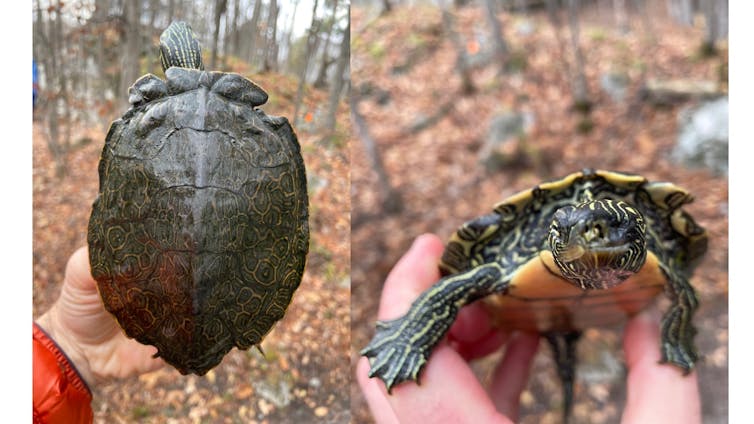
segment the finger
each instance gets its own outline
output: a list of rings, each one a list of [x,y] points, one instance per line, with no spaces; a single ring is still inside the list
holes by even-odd
[[[381,381],[367,379],[368,363],[362,358],[358,372],[358,378],[378,422],[395,418],[402,422],[418,422],[422,420],[430,422],[511,422],[498,414],[488,396],[464,359],[444,342],[433,350],[431,358],[422,373],[421,386],[411,382],[401,384],[393,388],[392,395],[388,395]],[[411,247],[395,266],[386,280],[378,314],[380,319],[395,318],[405,313],[416,298],[430,286],[440,279],[438,263],[444,249],[443,243],[435,235],[424,235],[417,238]],[[389,405],[393,415],[385,413],[385,402]]]
[[[436,235],[426,234],[418,237],[404,256],[400,259],[386,279],[383,289],[383,293],[378,314],[378,318],[382,320],[396,318],[407,312],[413,301],[425,290],[440,278],[438,263],[444,249],[443,243]]]
[[[520,399],[521,394],[527,383],[532,362],[538,348],[539,334],[518,332],[513,334],[507,345],[504,357],[494,372],[490,390],[493,401],[498,411],[514,420],[518,418]]]
[[[65,279],[69,287],[72,289],[86,293],[91,292],[96,292],[96,283],[91,274],[88,253],[88,248],[85,246],[76,250],[70,258],[66,266]]]
[[[358,362],[357,367],[357,380],[366,399],[372,415],[377,424],[397,423],[399,422],[387,398],[385,391],[380,389],[381,380],[374,378],[369,378],[368,375],[370,368],[368,360],[363,356]]]
[[[454,323],[451,327],[448,333],[448,339],[450,344],[456,350],[468,361],[485,356],[497,350],[504,344],[508,337],[508,333],[504,333],[493,327],[488,313],[481,303],[474,303],[461,309]]]
[[[81,247],[72,254],[68,261],[60,297],[56,304],[56,317],[63,326],[82,344],[96,345],[111,338],[120,332],[120,329],[112,316],[106,312],[96,284],[91,275],[87,247]]]
[[[431,234],[426,234],[418,237],[407,252],[396,265],[386,280],[378,316],[381,319],[395,318],[405,313],[416,298],[429,287],[440,279],[438,264],[445,246],[439,238]],[[449,333],[453,346],[468,360],[484,356],[500,347],[505,342],[505,337],[492,327],[489,317],[481,304],[472,304],[462,309]]]
[[[446,344],[441,344],[433,352],[422,375],[421,385],[411,383],[401,384],[393,388],[392,395],[387,395],[383,385],[378,385],[379,389],[387,399],[400,422],[424,422],[512,423],[509,419],[499,413],[490,399],[488,394],[462,357]]]
[[[660,324],[659,315],[654,311],[645,311],[630,320],[624,333],[624,348],[628,369],[628,392],[626,406],[623,415],[622,423],[672,422],[695,423],[701,422],[701,414],[699,394],[696,371],[685,377],[680,369],[668,364],[660,364]]]

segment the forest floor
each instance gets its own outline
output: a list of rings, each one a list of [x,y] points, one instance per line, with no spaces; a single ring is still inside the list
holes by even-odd
[[[338,112],[336,133],[327,137],[317,126],[325,112],[328,93],[308,88],[303,105],[303,123],[295,126],[307,169],[310,205],[310,251],[303,280],[286,314],[262,343],[264,358],[255,348],[247,351],[232,350],[220,365],[203,376],[184,376],[170,366],[151,373],[94,387],[95,422],[102,423],[232,423],[313,422],[347,423],[351,421],[349,395],[343,390],[351,380],[348,355],[350,330],[350,181],[350,122],[347,102],[343,101]],[[55,173],[55,163],[47,145],[46,127],[40,117],[33,124],[33,247],[34,267],[33,312],[35,318],[46,311],[58,296],[66,262],[75,249],[85,244],[88,219],[98,188],[97,166],[108,128],[87,128],[76,125],[71,144],[60,159],[66,172],[62,176]],[[270,115],[293,116],[297,79],[275,74],[261,74],[253,79],[270,93],[270,101],[260,108]]]
[[[488,212],[496,202],[542,181],[557,178],[585,168],[613,169],[642,175],[653,181],[672,181],[690,190],[696,201],[685,208],[709,233],[709,250],[691,280],[702,302],[694,320],[698,329],[697,344],[704,358],[698,367],[705,423],[727,423],[728,351],[728,180],[705,169],[688,169],[672,160],[670,153],[678,136],[678,111],[694,102],[655,107],[640,96],[640,88],[648,78],[668,79],[679,78],[716,81],[727,64],[727,52],[705,59],[698,54],[703,30],[676,24],[667,15],[664,2],[648,2],[653,36],[644,29],[642,16],[629,15],[630,32],[618,33],[610,9],[586,11],[581,18],[581,35],[589,92],[592,96],[591,131],[579,131],[579,116],[571,110],[572,96],[563,61],[567,60],[544,10],[531,11],[527,14],[500,13],[503,30],[518,69],[499,76],[496,64],[479,66],[471,75],[476,92],[463,95],[457,65],[457,52],[443,23],[441,11],[431,6],[398,7],[386,15],[358,4],[352,8],[352,81],[359,108],[376,143],[392,187],[400,194],[402,211],[395,214],[386,209],[386,195],[361,141],[354,141],[352,159],[352,368],[372,335],[382,283],[391,268],[419,234],[432,232],[447,240],[461,223]],[[625,400],[625,373],[620,346],[621,328],[589,331],[579,344],[580,368],[575,390],[574,422],[605,423],[618,422]],[[561,392],[548,348],[540,348],[522,400],[521,423],[560,423]],[[493,117],[509,110],[529,112],[535,118],[531,130],[519,140],[512,163],[493,171],[479,165],[478,156]],[[454,10],[455,28],[470,56],[489,47],[489,33],[481,7],[470,6]],[[614,101],[599,87],[600,75],[617,70],[630,79],[624,101]],[[354,380],[351,389],[355,423],[371,422],[366,404]],[[486,381],[498,354],[475,365],[480,377]],[[560,31],[565,45],[570,45],[567,26]]]

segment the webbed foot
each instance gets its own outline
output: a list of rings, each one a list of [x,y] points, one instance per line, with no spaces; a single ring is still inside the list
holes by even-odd
[[[389,394],[393,386],[404,381],[413,380],[419,383],[419,373],[427,361],[431,348],[419,346],[411,342],[409,334],[406,330],[405,316],[397,319],[386,321],[378,321],[376,325],[377,329],[374,337],[368,345],[359,353],[369,358],[370,366],[369,377],[379,377],[385,384]]]

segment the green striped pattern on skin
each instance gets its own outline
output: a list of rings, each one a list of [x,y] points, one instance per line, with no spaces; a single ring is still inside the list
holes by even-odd
[[[444,336],[454,321],[461,307],[488,295],[505,290],[510,280],[498,263],[485,264],[467,272],[443,278],[416,299],[407,314],[400,318],[387,321],[377,321],[375,338],[359,353],[370,358],[370,377],[377,375],[383,380],[389,393],[394,385],[409,379],[416,381],[431,352]]]
[[[590,203],[587,221],[596,219],[600,209],[604,223],[617,222],[630,218],[643,235],[628,237],[623,246],[629,251],[616,260],[618,267],[628,265],[629,271],[640,268],[645,259],[647,250],[657,256],[658,264],[665,276],[671,305],[662,322],[662,361],[672,363],[688,373],[698,358],[693,342],[692,316],[698,305],[695,293],[687,279],[694,267],[691,262],[701,257],[706,250],[706,233],[680,207],[693,199],[686,191],[670,183],[658,182],[651,183],[641,176],[601,170],[587,169],[554,181],[543,183],[531,189],[522,191],[497,204],[491,213],[467,222],[452,236],[441,259],[440,268],[444,277],[419,297],[405,316],[389,321],[378,322],[375,337],[360,353],[369,358],[371,366],[369,377],[377,376],[384,381],[389,392],[394,385],[407,380],[416,380],[431,352],[449,329],[461,307],[493,293],[506,293],[517,270],[542,252],[549,250],[550,223],[561,208],[572,208]],[[614,268],[605,275],[585,276],[591,280],[600,280],[615,276]],[[620,246],[607,245],[601,255],[621,250]],[[586,228],[589,240],[595,240],[600,232]],[[571,281],[577,286],[588,288],[599,285]],[[594,271],[587,267],[575,271],[580,275]]]
[[[164,71],[171,67],[180,67],[204,70],[201,57],[201,48],[198,40],[196,36],[189,25],[184,22],[174,22],[160,35],[160,58],[163,70]]]

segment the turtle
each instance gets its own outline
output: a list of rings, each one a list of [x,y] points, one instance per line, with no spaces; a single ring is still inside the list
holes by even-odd
[[[156,354],[183,374],[203,375],[217,365],[232,348],[260,347],[261,340],[284,315],[302,279],[309,246],[308,201],[306,171],[298,140],[286,117],[269,116],[257,107],[267,102],[268,95],[260,86],[238,74],[204,70],[199,42],[188,24],[174,21],[160,36],[160,55],[165,81],[150,73],[139,78],[129,90],[130,108],[109,127],[98,167],[99,189],[90,217],[87,237],[91,270],[106,309],[117,319],[127,336],[158,349]]]
[[[682,207],[694,199],[688,191],[670,182],[651,182],[643,176],[615,171],[585,169],[520,192],[495,205],[492,212],[465,223],[452,235],[443,252],[439,266],[442,278],[418,297],[405,315],[395,319],[377,322],[375,336],[359,354],[368,358],[370,365],[369,377],[381,378],[389,394],[394,385],[411,379],[417,383],[433,349],[445,335],[462,307],[478,300],[483,303],[494,324],[501,329],[535,332],[547,339],[552,349],[563,388],[563,412],[566,422],[571,411],[576,360],[575,347],[581,333],[587,328],[616,325],[648,306],[660,292],[666,292],[671,302],[661,324],[661,361],[675,366],[686,375],[692,370],[700,355],[692,341],[696,333],[691,320],[698,305],[698,297],[689,280],[694,268],[707,250],[707,234]]]

